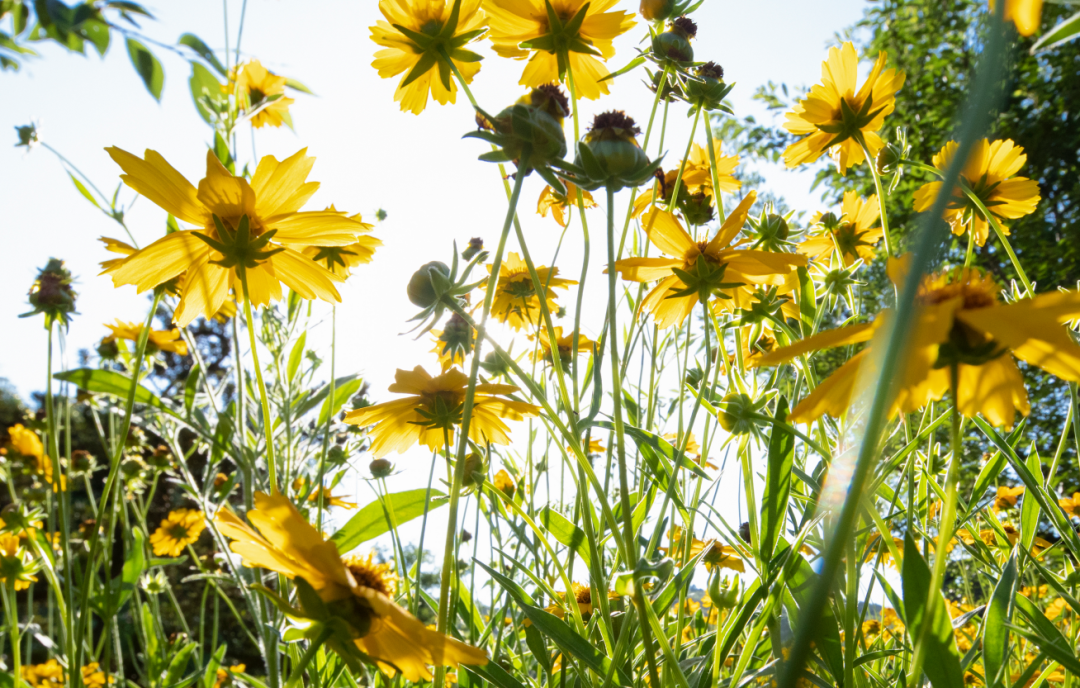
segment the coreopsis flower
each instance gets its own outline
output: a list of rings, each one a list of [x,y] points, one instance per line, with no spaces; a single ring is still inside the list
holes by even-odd
[[[562,326],[557,326],[553,328],[556,340],[556,348],[562,365],[568,365],[578,353],[591,353],[598,343],[579,333],[576,343],[572,331],[564,336]],[[536,336],[530,335],[530,338],[536,340],[540,347],[532,352],[532,360],[553,363],[552,345],[545,330],[540,330]]]
[[[563,181],[567,193],[560,194],[550,186],[545,186],[538,200],[537,213],[543,217],[547,217],[549,210],[554,220],[563,228],[567,227],[572,210],[577,204],[577,187],[571,183]],[[584,208],[593,208],[598,206],[589,191],[582,190],[582,199]]]
[[[1012,21],[1020,35],[1027,37],[1032,35],[1039,29],[1043,0],[1005,0],[1004,15],[1005,21]],[[995,8],[995,0],[988,0],[990,11],[993,12]]]
[[[812,225],[820,227],[820,231],[814,231],[811,236],[796,247],[797,252],[817,261],[828,261],[838,250],[841,255],[844,267],[850,267],[858,259],[870,264],[874,256],[874,246],[883,238],[883,231],[879,223],[880,211],[876,194],[864,200],[854,190],[844,193],[839,219],[832,213],[817,213],[811,220]]]
[[[229,85],[222,87],[240,98],[242,109],[249,114],[252,127],[259,128],[268,125],[276,128],[284,124],[292,126],[291,117],[287,109],[295,100],[284,95],[287,79],[268,71],[259,60],[252,60],[238,65],[231,70]]]
[[[598,455],[602,454],[607,450],[599,439],[591,437],[587,447],[585,447],[585,453],[588,455]],[[566,449],[569,454],[573,454],[573,447],[568,445]]]
[[[577,604],[583,621],[588,621],[594,609],[591,586],[583,585],[572,581],[572,588],[570,592]],[[562,602],[554,601],[544,609],[546,611],[560,618],[565,618],[568,596],[565,591],[557,593],[562,597]],[[618,594],[613,591],[607,591],[608,599],[614,601],[620,598]]]
[[[349,509],[355,509],[358,505],[357,503],[348,501],[342,496],[332,494],[332,488],[322,487],[320,488],[312,489],[308,495],[306,501],[313,504],[317,504],[321,495],[324,507],[334,506]],[[301,477],[294,480],[292,487],[295,493],[299,493],[303,491],[307,481]]]
[[[373,225],[363,221],[361,214],[357,213],[349,217],[358,222],[356,242],[345,246],[308,246],[301,248],[301,253],[310,258],[317,263],[322,264],[332,273],[343,279],[347,279],[351,274],[352,269],[362,264],[366,264],[371,262],[377,247],[382,246],[383,242],[378,238],[365,234],[373,229]],[[336,208],[332,204],[327,210],[331,212],[336,212]]]
[[[36,688],[61,688],[65,682],[65,674],[64,669],[54,657],[41,664],[31,665],[20,667],[23,680]]]
[[[654,208],[643,218],[643,226],[650,228],[648,236],[654,246],[669,257],[635,257],[617,261],[615,265],[623,279],[636,282],[659,280],[658,285],[644,298],[643,307],[653,315],[660,329],[681,324],[698,303],[714,295],[741,308],[744,298],[740,289],[748,285],[786,285],[785,276],[808,262],[804,256],[734,248],[733,242],[740,231],[757,196],[751,191],[729,216],[711,240],[694,240],[673,214]]]
[[[41,459],[45,455],[44,450],[44,446],[39,436],[35,431],[17,423],[8,428],[8,448],[27,458]]]
[[[174,328],[170,330],[151,330],[147,337],[147,352],[151,354],[158,351],[171,352],[185,357],[188,353],[187,343],[181,338],[179,330]],[[112,333],[101,340],[103,344],[114,343],[121,339],[137,343],[143,330],[143,324],[126,322],[117,319],[115,324],[104,324]]]
[[[401,110],[419,114],[426,108],[429,94],[441,105],[456,102],[457,85],[454,81],[449,59],[467,84],[471,82],[480,68],[481,56],[463,47],[484,33],[485,15],[480,6],[482,0],[380,0],[379,9],[385,19],[370,28],[372,41],[384,48],[376,52],[372,65],[382,78],[392,78],[407,71],[396,88],[394,100],[401,103]]]
[[[27,589],[31,582],[38,580],[33,574],[37,571],[38,567],[31,554],[23,545],[22,539],[18,535],[11,533],[0,533],[0,584],[13,586],[16,591]]]
[[[39,314],[44,314],[46,327],[51,327],[52,323],[57,322],[66,329],[70,323],[71,316],[75,314],[76,301],[77,295],[72,286],[74,279],[62,260],[51,258],[44,268],[40,269],[28,295],[28,302],[34,309],[18,317],[28,317]]]
[[[81,667],[82,681],[83,685],[87,688],[103,688],[107,685],[112,685],[115,681],[115,677],[110,674],[107,678],[104,671],[101,670],[98,662],[94,662]]]
[[[689,558],[693,558],[705,551],[701,561],[710,572],[716,569],[727,569],[739,572],[745,572],[744,562],[736,549],[712,538],[704,541],[692,536],[690,544]],[[682,557],[684,552],[683,538],[685,534],[681,527],[675,526],[669,536],[671,544],[669,548],[657,548],[669,556]]]
[[[541,312],[540,299],[534,288],[533,282],[526,263],[514,252],[509,252],[501,264],[496,291],[492,305],[492,312],[499,321],[507,324],[515,330],[523,330],[527,325],[536,326],[541,320]],[[555,300],[554,288],[564,289],[578,282],[557,277],[559,271],[557,267],[536,266],[536,272],[540,283],[545,285],[545,297],[548,310],[553,313],[558,311],[558,305]],[[478,285],[482,290],[487,288],[487,278]],[[489,276],[491,272],[491,265],[487,265]]]
[[[505,469],[501,469],[493,478],[492,483],[496,489],[503,493],[507,498],[512,500],[517,492],[518,488],[518,484]]]
[[[1080,492],[1074,492],[1071,498],[1063,498],[1059,499],[1059,506],[1071,517],[1080,517]]]
[[[461,423],[468,376],[454,368],[434,378],[423,367],[417,366],[411,371],[397,369],[394,383],[388,388],[390,392],[409,395],[402,398],[350,411],[344,418],[345,422],[362,427],[375,426],[369,431],[371,440],[370,452],[379,459],[393,451],[403,453],[418,442],[431,450],[444,447],[447,436],[452,443],[456,428]],[[540,412],[537,406],[505,397],[519,391],[518,386],[482,383],[476,385],[468,438],[480,443],[509,444],[509,428],[502,420],[520,420],[525,416],[535,416]]]
[[[694,142],[684,166],[681,160],[675,167],[662,176],[657,173],[655,187],[655,203],[670,205],[679,167],[683,168],[682,183],[681,187],[688,196],[699,193],[709,198],[713,195],[712,173],[706,148]],[[723,156],[722,141],[716,140],[714,144],[714,156],[716,161],[717,185],[721,193],[733,193],[741,188],[741,181],[735,178],[733,173],[740,159],[739,155]],[[632,212],[634,217],[640,216],[654,201],[654,193],[647,191],[639,194],[635,200]],[[683,195],[680,191],[680,201]]]
[[[181,555],[186,546],[194,544],[204,530],[206,525],[204,516],[200,510],[182,508],[170,512],[166,518],[162,520],[158,528],[150,537],[150,542],[154,555],[166,557],[176,557]]]
[[[822,82],[812,87],[807,97],[794,106],[783,126],[789,132],[803,138],[785,148],[784,157],[788,169],[816,161],[825,152],[834,159],[841,174],[846,174],[848,168],[861,164],[866,158],[858,139],[863,138],[871,156],[875,157],[884,145],[878,134],[886,116],[895,109],[895,95],[905,82],[905,75],[893,69],[884,70],[887,54],[881,50],[867,79],[857,91],[858,56],[852,43],[847,41],[840,47],[831,47],[822,66]]]
[[[250,527],[227,507],[218,512],[215,522],[222,534],[232,539],[230,549],[243,558],[245,565],[274,571],[292,579],[303,579],[323,603],[318,610],[305,602],[303,612],[307,617],[347,627],[329,637],[328,647],[349,659],[356,658],[356,649],[392,678],[399,671],[410,683],[432,679],[430,665],[437,664],[456,668],[459,664],[482,665],[489,661],[484,651],[427,629],[422,623],[394,602],[396,581],[388,564],[375,564],[371,556],[342,558],[335,544],[313,528],[285,496],[255,492],[254,507],[247,515]]]
[[[263,156],[250,180],[231,174],[210,150],[207,154],[207,172],[197,189],[156,152],[148,149],[143,159],[115,147],[106,150],[125,172],[121,177],[126,184],[182,221],[196,225],[198,229],[172,232],[106,269],[117,287],[132,283],[141,292],[158,286],[186,273],[173,321],[185,327],[201,312],[207,318],[213,317],[226,301],[230,287],[239,298],[243,293],[238,269],[245,271],[252,305],[264,305],[282,296],[282,282],[304,299],[341,300],[335,285],[341,279],[296,249],[307,246],[346,246],[356,242],[357,233],[363,231],[362,223],[337,211],[299,211],[318,187],[318,183],[305,181],[315,160],[303,150],[280,162],[272,156]]]
[[[919,285],[915,318],[907,325],[911,330],[909,345],[898,372],[899,390],[890,404],[889,414],[913,412],[930,401],[942,399],[950,389],[951,366],[957,366],[958,382],[956,409],[969,418],[981,413],[993,425],[1012,426],[1017,409],[1025,416],[1031,411],[1023,380],[1013,356],[1067,381],[1080,381],[1080,349],[1061,324],[1080,313],[1080,292],[1054,292],[1002,304],[996,283],[977,269],[967,267],[924,277]],[[757,365],[775,365],[811,351],[864,342],[870,343],[818,386],[790,412],[790,422],[810,422],[825,413],[838,418],[846,412],[859,386],[859,372],[873,346],[883,346],[879,335],[890,311],[870,322],[823,332],[764,356]],[[903,283],[909,260],[889,259],[888,271],[894,282]]]
[[[554,81],[568,83],[568,70],[571,74],[578,97],[594,100],[609,92],[608,81],[600,81],[610,73],[603,62],[615,55],[613,40],[636,24],[632,13],[612,10],[619,0],[485,0],[484,7],[488,14],[489,35],[496,53],[502,57],[529,60],[519,84],[530,88]]]
[[[1009,139],[991,142],[986,138],[975,144],[961,171],[959,185],[955,188],[943,214],[955,235],[961,236],[967,231],[973,232],[976,245],[983,246],[989,234],[988,220],[965,192],[961,185],[978,197],[987,210],[1000,221],[1016,219],[1034,212],[1040,199],[1040,190],[1037,182],[1031,179],[1013,176],[1026,164],[1027,157],[1022,148]],[[942,181],[934,181],[924,185],[914,192],[915,209],[920,212],[928,210],[941,190]],[[958,144],[950,140],[932,159],[933,166],[944,173],[955,156]],[[1002,230],[1008,235],[1009,229],[1002,224]]]
[[[995,511],[999,511],[1010,508],[1015,507],[1018,500],[1024,493],[1025,487],[1021,485],[1016,487],[998,486],[996,495],[993,507]]]
[[[246,670],[246,664],[237,664],[227,668],[223,667],[219,667],[216,672],[214,688],[226,688],[233,685],[237,675],[243,674]]]

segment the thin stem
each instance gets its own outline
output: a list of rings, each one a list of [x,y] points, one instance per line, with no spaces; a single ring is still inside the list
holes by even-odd
[[[859,143],[863,151],[875,185],[886,252],[887,256],[892,256],[892,245],[885,202],[885,194],[883,185],[876,166],[876,162],[867,145],[864,137],[860,131],[857,131],[854,136],[855,140]]]
[[[249,337],[249,342],[259,391],[262,410],[262,418],[266,447],[266,460],[268,468],[268,477],[271,494],[278,494],[278,488],[272,426],[268,397],[258,356],[254,327],[254,320],[251,308],[246,270],[242,265],[238,269],[243,292],[245,316]]]
[[[329,390],[329,412],[324,433],[324,437],[320,457],[316,485],[318,490],[317,517],[317,529],[321,531],[325,498],[324,500],[323,482],[325,477],[326,463],[329,448],[330,432],[333,421],[333,412],[335,404],[336,348],[336,305],[332,305],[332,319],[331,360]]]
[[[707,118],[705,127],[706,133],[708,158],[709,160],[714,202],[716,207],[719,221],[722,223],[726,220],[719,184],[719,177],[716,162],[714,141],[712,132],[711,121]]]

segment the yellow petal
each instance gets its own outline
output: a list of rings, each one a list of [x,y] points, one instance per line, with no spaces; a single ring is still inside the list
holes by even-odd
[[[768,366],[780,364],[807,353],[828,348],[869,341],[878,327],[875,322],[868,323],[839,328],[822,332],[766,354],[757,361],[756,366]]]
[[[305,183],[316,159],[306,155],[306,149],[302,149],[279,163],[274,156],[263,156],[260,160],[255,172],[251,179],[251,186],[257,197],[256,211],[261,218],[267,219],[277,215],[293,213],[299,210],[320,186],[317,182]]]
[[[140,293],[172,279],[188,269],[205,261],[210,251],[209,246],[191,231],[182,231],[168,234],[127,258],[124,262],[109,273],[116,287],[130,284],[135,285]]]
[[[254,221],[255,195],[245,179],[232,175],[221,163],[211,149],[207,154],[207,175],[200,181],[198,189],[198,198],[208,210],[222,218],[237,220],[245,214]]]
[[[143,159],[116,147],[105,149],[112,158],[126,173],[120,177],[130,187],[176,217],[186,222],[206,227],[210,220],[209,214],[198,198],[196,188],[189,182],[159,154],[152,150],[146,150]]]

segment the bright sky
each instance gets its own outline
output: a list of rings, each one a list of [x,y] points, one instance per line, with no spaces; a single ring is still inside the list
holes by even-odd
[[[253,140],[258,153],[285,157],[304,147],[318,159],[311,177],[323,184],[309,208],[331,205],[372,218],[379,207],[389,214],[374,234],[385,242],[371,265],[360,268],[342,290],[343,303],[338,310],[338,373],[359,372],[370,381],[375,400],[385,400],[396,367],[435,366],[430,341],[401,336],[416,309],[406,300],[405,283],[416,268],[433,259],[449,263],[454,239],[462,246],[475,235],[495,244],[506,207],[496,166],[476,160],[485,144],[460,137],[474,128],[473,115],[463,94],[455,106],[432,105],[420,116],[400,112],[393,98],[396,80],[381,80],[370,66],[374,48],[366,29],[379,18],[376,2],[275,0],[249,3],[241,48],[243,59],[259,58],[270,70],[304,81],[318,96],[297,95],[292,110],[296,131],[260,129]],[[140,154],[145,147],[157,150],[194,183],[202,177],[211,130],[196,114],[189,93],[187,64],[166,50],[154,48],[165,67],[165,92],[160,105],[148,95],[132,69],[122,41],[117,38],[106,60],[69,55],[50,44],[19,73],[0,73],[0,130],[15,144],[15,126],[38,120],[42,136],[109,195],[117,187],[119,170],[102,149],[114,145]],[[122,236],[120,228],[86,202],[73,187],[56,158],[42,147],[31,151],[0,144],[0,236],[0,321],[3,331],[0,376],[9,379],[24,397],[45,386],[46,341],[40,318],[20,320],[35,271],[53,256],[64,259],[78,279],[79,311],[69,333],[68,366],[77,366],[76,350],[94,347],[113,318],[142,321],[149,303],[132,288],[114,289],[109,279],[97,276],[98,262],[108,257],[97,236]],[[798,86],[817,82],[827,46],[834,42],[834,33],[860,19],[862,0],[725,2],[709,0],[694,16],[699,28],[695,58],[718,62],[737,85],[729,99],[739,116],[763,112],[750,98],[757,86],[770,81]],[[148,2],[159,21],[146,23],[145,34],[170,45],[184,32],[194,32],[216,50],[225,48],[220,1]],[[472,87],[482,107],[496,112],[524,92],[517,84],[524,63],[497,58],[483,42],[485,61]],[[520,211],[533,257],[548,265],[560,233],[553,220],[535,215],[535,203],[544,183],[534,176],[526,181]],[[611,94],[597,103],[585,102],[583,125],[598,111],[621,108],[644,125],[653,99],[638,73],[615,80]],[[590,338],[598,334],[605,290],[600,280],[604,208],[590,211],[593,245],[584,327]],[[790,173],[770,166],[760,168],[772,189],[799,210],[818,210],[818,199],[808,194],[813,172]],[[141,246],[164,234],[165,212],[142,199],[126,215]],[[690,127],[685,104],[675,104],[670,111],[666,150],[672,164],[682,157]],[[417,487],[426,476],[429,456],[422,450],[390,489]],[[557,262],[576,276],[581,256],[580,231],[572,226]],[[627,64],[646,29],[641,23],[617,41],[613,69]],[[325,348],[329,338],[329,306],[319,303],[308,343]],[[241,2],[227,4],[234,49]],[[250,161],[253,141],[246,130],[240,137],[240,157]],[[125,187],[119,195],[128,206],[136,196]],[[372,497],[357,481],[362,504]],[[623,0],[624,9],[636,10],[637,1]],[[616,200],[620,218],[628,199]]]

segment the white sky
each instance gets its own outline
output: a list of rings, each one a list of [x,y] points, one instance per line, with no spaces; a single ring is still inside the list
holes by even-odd
[[[481,236],[494,247],[506,207],[496,166],[475,160],[486,145],[459,137],[474,128],[473,115],[462,93],[456,106],[430,105],[420,117],[400,112],[392,97],[397,80],[380,80],[370,64],[375,47],[367,29],[379,16],[376,0],[336,1],[265,0],[249,2],[242,44],[243,58],[259,58],[269,69],[304,81],[318,96],[297,95],[292,111],[297,131],[262,129],[254,135],[258,153],[285,157],[304,147],[318,159],[310,179],[323,183],[309,208],[330,205],[372,218],[379,207],[390,215],[374,234],[385,242],[370,266],[363,266],[343,288],[338,314],[337,373],[360,372],[370,381],[375,400],[385,400],[395,368],[435,367],[429,340],[399,336],[416,309],[405,298],[405,283],[416,268],[430,260],[450,262],[451,242]],[[69,55],[48,43],[41,46],[42,59],[27,61],[21,73],[0,73],[0,132],[15,144],[15,126],[38,120],[44,139],[73,162],[107,194],[117,187],[119,170],[102,149],[114,145],[136,153],[153,147],[194,183],[202,177],[211,130],[196,114],[187,85],[189,70],[183,59],[154,47],[165,68],[165,92],[160,105],[148,95],[132,69],[122,41],[116,37],[106,60]],[[79,311],[69,332],[69,366],[77,365],[75,351],[94,346],[114,318],[142,321],[149,303],[131,287],[115,290],[110,280],[97,276],[97,263],[108,257],[96,237],[121,235],[119,227],[88,204],[73,187],[56,158],[41,147],[29,153],[0,142],[0,351],[0,376],[9,379],[24,397],[44,387],[46,347],[40,318],[20,320],[35,271],[52,256],[64,259],[78,279]],[[695,59],[717,61],[737,85],[729,99],[739,116],[764,112],[750,97],[767,80],[799,87],[818,81],[822,59],[836,32],[860,19],[863,1],[757,0],[753,2],[708,1],[694,16],[699,28]],[[216,50],[225,48],[220,1],[147,2],[159,20],[144,26],[148,36],[172,45],[183,32],[194,32]],[[497,58],[483,42],[484,63],[472,87],[482,107],[496,112],[524,92],[517,84],[524,63]],[[597,103],[583,102],[583,127],[599,110],[624,109],[644,126],[652,100],[638,73],[615,80],[611,94]],[[526,181],[520,212],[536,262],[549,264],[559,234],[553,221],[535,216],[535,203],[544,183],[534,175]],[[601,281],[604,208],[590,211],[593,245],[584,328],[589,337],[598,334],[605,290]],[[813,171],[792,173],[770,166],[760,168],[772,189],[799,210],[818,210],[818,199],[808,193]],[[141,246],[164,234],[165,211],[142,199],[126,215]],[[667,161],[682,158],[690,126],[685,104],[674,104],[669,118]],[[404,472],[392,480],[391,490],[419,487],[427,477],[428,453],[419,450],[398,461]],[[572,226],[558,261],[575,278],[580,266],[580,232]],[[642,23],[615,42],[618,53],[608,66],[620,68],[634,56],[634,46],[647,29]],[[328,346],[329,319],[318,317],[307,343]],[[246,130],[239,136],[241,161],[251,160],[251,138]],[[233,49],[241,2],[228,4]],[[441,540],[444,524],[432,523],[428,535]],[[357,481],[359,502],[370,502],[370,492]],[[120,196],[129,205],[135,194],[125,187]],[[403,539],[415,541],[418,528],[405,530]],[[328,316],[329,306],[317,303],[316,312]],[[624,0],[623,9],[635,10],[638,2]],[[628,201],[616,200],[619,218]],[[512,234],[509,249],[518,250]]]

